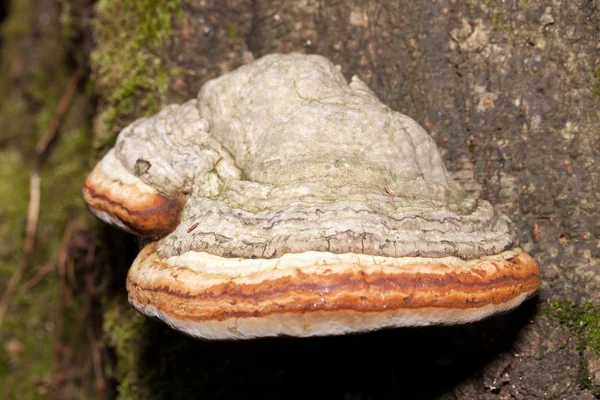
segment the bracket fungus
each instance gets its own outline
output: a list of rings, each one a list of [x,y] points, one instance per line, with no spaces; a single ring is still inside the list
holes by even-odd
[[[87,178],[82,192],[92,212],[104,221],[139,235],[158,238],[141,251],[129,271],[127,282],[130,303],[142,313],[159,318],[185,333],[207,339],[247,338],[284,335],[295,336],[334,335],[390,327],[469,323],[514,308],[535,292],[542,282],[537,264],[516,245],[511,220],[495,211],[489,202],[470,198],[449,176],[434,142],[414,120],[383,105],[372,91],[355,76],[348,85],[338,67],[319,55],[269,55],[206,83],[197,98],[181,105],[169,105],[153,117],[139,119],[122,130],[115,144]]]

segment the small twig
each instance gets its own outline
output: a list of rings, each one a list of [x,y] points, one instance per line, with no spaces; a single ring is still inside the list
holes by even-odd
[[[22,285],[22,290],[28,290],[32,288],[40,282],[44,277],[50,273],[56,268],[56,264],[55,260],[50,260],[31,278]]]
[[[72,294],[70,289],[68,267],[73,261],[69,256],[69,246],[71,241],[73,230],[73,223],[70,221],[67,225],[63,238],[63,244],[59,250],[58,255],[58,274],[60,278],[61,290],[63,297],[63,303],[67,309],[71,307],[72,303]]]
[[[40,204],[40,185],[41,181],[40,176],[40,167],[44,156],[50,144],[56,137],[60,124],[66,113],[73,98],[80,80],[83,74],[83,69],[79,68],[73,73],[57,106],[53,119],[41,138],[36,145],[36,152],[30,177],[29,200],[26,224],[26,235],[24,247],[24,253],[19,264],[14,271],[0,300],[0,331],[2,328],[4,319],[9,303],[14,295],[24,273],[30,264],[32,259],[39,218]]]
[[[46,151],[51,143],[56,137],[60,124],[68,110],[77,88],[84,72],[83,68],[78,68],[72,75],[59,102],[55,111],[54,117],[41,139],[40,139],[36,145],[36,155],[41,157]]]
[[[73,219],[69,219],[66,226],[61,244],[58,251],[58,264],[64,264],[69,254],[69,249],[71,242],[74,228],[72,227],[77,224]],[[55,269],[57,264],[56,260],[52,259],[45,264],[35,275],[22,285],[22,290],[29,290],[38,283],[49,273]]]
[[[26,228],[26,236],[24,248],[24,253],[20,262],[10,278],[6,288],[0,300],[0,329],[2,328],[3,322],[9,303],[12,298],[23,275],[30,263],[32,258],[39,215],[40,199],[40,189],[39,160],[37,156],[30,178],[30,186],[29,190],[30,194],[27,217]]]
[[[89,344],[95,381],[98,392],[103,392],[106,386],[103,375],[100,348],[98,342],[93,333],[91,325],[89,325],[87,330],[88,342]]]
[[[61,399],[62,397],[60,392],[64,385],[72,381],[78,380],[86,376],[89,372],[89,368],[85,368],[73,367],[74,368],[65,369],[53,374],[50,379],[50,383],[48,385],[48,392],[44,398],[48,400]]]
[[[58,252],[58,263],[61,265],[65,265],[70,256],[69,249],[73,234],[75,222],[73,219],[69,219],[65,228],[61,245]]]

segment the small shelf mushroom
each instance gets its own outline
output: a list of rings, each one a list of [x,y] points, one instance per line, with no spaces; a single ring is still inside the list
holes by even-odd
[[[204,339],[240,339],[280,335],[299,336],[332,335],[391,327],[466,323],[515,308],[540,287],[540,272],[535,261],[516,246],[511,220],[495,211],[489,202],[470,198],[449,176],[434,142],[414,120],[385,106],[357,76],[348,85],[338,68],[321,56],[272,54],[206,83],[195,100],[166,107],[155,116],[135,121],[120,133],[116,143],[87,178],[82,192],[92,212],[106,222],[136,234],[160,239],[144,247],[134,262],[126,279],[130,303],[144,314],[157,317],[179,330]]]

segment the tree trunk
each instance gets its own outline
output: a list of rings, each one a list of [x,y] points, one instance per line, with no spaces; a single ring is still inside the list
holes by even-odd
[[[242,342],[203,342],[182,335],[164,324],[141,317],[126,303],[125,274],[140,245],[135,238],[95,223],[98,248],[95,254],[105,345],[104,372],[120,398],[230,398],[461,399],[600,399],[600,296],[600,133],[600,70],[598,55],[600,43],[600,16],[597,0],[460,1],[272,0],[98,0],[91,22],[82,1],[64,1],[84,37],[90,27],[94,45],[89,58],[98,107],[94,119],[93,145],[86,154],[96,161],[113,143],[119,130],[137,118],[154,113],[164,105],[193,98],[205,82],[263,55],[275,52],[319,53],[340,65],[344,76],[359,75],[391,109],[407,114],[426,128],[436,142],[453,177],[478,198],[487,199],[516,223],[522,247],[539,262],[544,282],[538,296],[511,313],[466,326],[390,330],[355,336],[302,339],[273,339]]]

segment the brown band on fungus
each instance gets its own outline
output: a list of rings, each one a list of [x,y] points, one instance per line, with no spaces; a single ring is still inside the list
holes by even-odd
[[[376,268],[360,270],[346,268],[342,265],[334,265],[334,273],[305,272],[301,269],[294,269],[285,276],[270,278],[270,272],[264,273],[264,280],[252,284],[238,283],[236,279],[222,279],[219,283],[203,285],[201,274],[184,267],[176,267],[165,264],[155,250],[155,244],[150,244],[140,254],[132,267],[127,283],[130,302],[140,308],[151,306],[174,320],[211,321],[222,321],[232,318],[260,318],[284,313],[301,314],[319,311],[335,312],[348,311],[363,313],[374,313],[435,308],[443,310],[462,310],[466,314],[486,306],[504,309],[504,305],[531,294],[541,285],[541,277],[536,262],[523,252],[510,259],[500,260],[482,258],[477,264],[467,269],[441,264],[431,266],[431,273],[411,273],[404,269],[399,273],[384,272]],[[144,271],[144,281],[138,281],[137,269]]]
[[[83,187],[83,197],[94,214],[106,222],[138,235],[157,238],[164,236],[174,230],[179,222],[182,208],[179,202],[160,193],[145,193],[141,191],[134,185],[129,185],[107,177],[97,168],[87,178]]]

